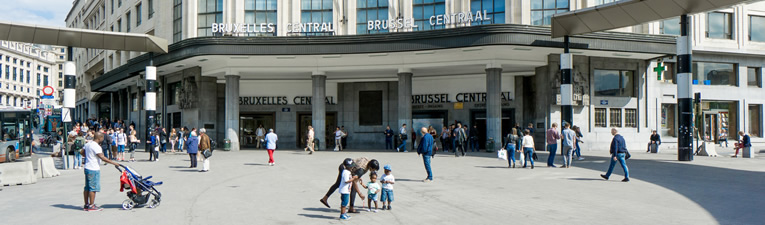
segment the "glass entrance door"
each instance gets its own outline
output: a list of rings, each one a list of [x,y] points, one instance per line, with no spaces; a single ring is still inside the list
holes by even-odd
[[[479,143],[479,149],[485,149],[486,139],[486,127],[487,129],[486,110],[476,110],[471,113],[471,124],[469,124],[470,127],[477,126],[478,139]],[[502,126],[502,140],[495,140],[495,147],[499,147],[504,141],[504,137],[511,131],[512,127],[515,123],[515,113],[514,109],[503,109],[502,112],[501,124]]]
[[[333,112],[327,112],[325,119],[325,140],[320,140],[320,145],[326,146],[322,149],[334,148],[334,133],[337,126],[337,113]],[[296,141],[298,148],[303,148],[306,146],[307,132],[307,126],[312,124],[312,114],[307,112],[305,113],[298,113],[298,118],[297,129],[298,133]]]
[[[270,129],[275,128],[275,113],[259,113],[257,114],[242,114],[240,117],[240,130],[239,134],[240,140],[240,146],[247,148],[257,148],[263,146],[258,146],[259,140],[256,132],[258,127],[262,125],[266,132]]]

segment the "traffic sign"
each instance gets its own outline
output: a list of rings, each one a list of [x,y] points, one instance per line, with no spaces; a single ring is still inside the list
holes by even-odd
[[[55,89],[51,86],[45,86],[42,90],[44,95],[47,96],[52,96],[55,91]]]
[[[61,108],[62,118],[62,122],[72,122],[72,118],[70,113],[70,109],[68,108],[63,107]]]

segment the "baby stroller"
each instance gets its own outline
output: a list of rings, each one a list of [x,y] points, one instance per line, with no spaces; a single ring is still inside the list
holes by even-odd
[[[120,179],[120,192],[127,190],[128,199],[123,202],[122,207],[126,210],[130,210],[136,206],[145,205],[148,203],[149,208],[154,208],[160,206],[161,197],[161,193],[155,189],[155,186],[161,185],[162,181],[158,182],[149,181],[152,176],[144,178],[134,170],[124,165],[114,166],[122,173]],[[149,202],[151,195],[154,198]]]

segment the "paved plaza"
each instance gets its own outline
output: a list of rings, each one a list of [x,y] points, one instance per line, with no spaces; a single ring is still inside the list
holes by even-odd
[[[718,158],[698,157],[692,162],[677,162],[675,152],[667,151],[657,154],[649,154],[633,149],[633,159],[628,161],[632,181],[623,184],[620,167],[609,182],[598,177],[608,167],[606,151],[585,151],[584,161],[575,161],[571,169],[545,168],[546,153],[541,153],[535,169],[508,169],[506,161],[498,161],[492,153],[474,153],[461,159],[448,154],[438,154],[433,161],[435,182],[423,183],[425,176],[421,157],[415,154],[377,151],[318,152],[312,155],[296,150],[277,150],[275,167],[267,166],[267,153],[261,150],[247,150],[238,152],[215,151],[210,172],[201,173],[189,168],[188,156],[184,154],[162,154],[159,162],[148,162],[148,153],[139,153],[139,162],[125,163],[145,176],[151,175],[165,183],[158,188],[164,196],[159,208],[137,208],[129,211],[121,210],[121,202],[126,199],[125,193],[119,193],[119,172],[112,166],[102,166],[102,192],[97,195],[96,203],[105,209],[99,213],[82,211],[82,192],[84,177],[81,170],[63,171],[60,177],[38,180],[37,184],[2,187],[0,210],[5,215],[2,224],[303,224],[592,224],[761,224],[765,216],[760,210],[765,209],[765,159],[735,159],[727,156],[731,152],[723,150]],[[318,201],[337,177],[337,167],[344,158],[363,156],[379,160],[381,165],[390,164],[397,179],[393,211],[353,213],[351,221],[339,221],[339,194],[335,193],[329,200],[332,208],[328,210]]]

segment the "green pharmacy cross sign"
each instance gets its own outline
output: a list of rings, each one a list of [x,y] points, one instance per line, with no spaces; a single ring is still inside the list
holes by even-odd
[[[657,80],[662,80],[662,72],[666,71],[666,66],[664,66],[663,67],[662,62],[658,62],[656,67],[655,67],[653,71],[657,72],[658,76],[657,75]]]

